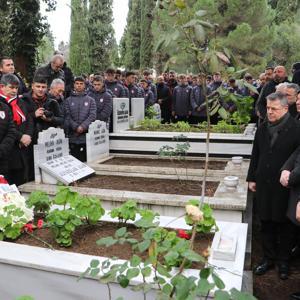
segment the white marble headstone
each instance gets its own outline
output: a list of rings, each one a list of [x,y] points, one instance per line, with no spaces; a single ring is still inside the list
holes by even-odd
[[[154,110],[156,112],[156,116],[155,114],[154,119],[161,121],[161,109],[159,104],[157,103],[156,102],[153,106]]]
[[[63,129],[50,127],[50,128],[39,133],[38,140],[38,144],[34,146],[34,156],[35,178],[35,182],[40,183],[42,182],[42,175],[40,171],[39,165],[47,161],[50,161],[54,159],[69,155],[69,144],[68,140],[65,136]],[[50,183],[55,183],[55,181],[49,177]],[[45,174],[44,177],[48,177]]]
[[[129,129],[129,99],[127,98],[114,98],[113,101],[113,132],[118,132]]]
[[[109,133],[108,131],[106,122],[100,121],[101,120],[97,120],[90,124],[88,132],[86,136],[87,161],[88,163],[94,161],[94,160],[104,158],[109,156]]]
[[[136,127],[139,123],[139,122],[144,120],[145,116],[145,105],[144,98],[132,98],[131,101],[131,114],[134,119],[134,127]]]
[[[52,128],[52,127],[39,133],[38,144],[34,146],[34,155],[35,177],[35,182],[40,183],[57,184],[58,181],[68,185],[73,182],[93,174],[95,171],[80,161],[69,154],[69,143],[67,138],[65,138],[64,130],[59,128]]]
[[[69,155],[63,157],[57,158],[40,164],[40,168],[50,175],[57,179],[61,182],[67,185],[77,181],[90,175],[96,172],[91,168],[74,157]]]

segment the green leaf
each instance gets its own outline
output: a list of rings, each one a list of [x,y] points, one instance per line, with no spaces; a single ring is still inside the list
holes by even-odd
[[[167,269],[162,265],[159,263],[158,262],[157,269],[158,273],[165,277],[170,278],[171,276]]]
[[[228,119],[229,116],[226,110],[222,107],[220,107],[218,111],[218,113],[221,117],[221,118],[225,120]]]
[[[200,273],[200,278],[207,279],[211,273],[211,269],[209,268],[205,268],[201,270]]]
[[[149,240],[144,240],[144,241],[138,244],[138,248],[140,252],[143,252],[148,249],[151,243],[151,241]]]
[[[126,288],[129,284],[130,281],[129,280],[125,275],[119,275],[117,278],[118,283],[120,284],[122,288]]]
[[[152,271],[151,267],[146,267],[142,268],[141,272],[144,277],[149,277],[150,276]]]
[[[123,228],[118,229],[115,233],[116,238],[119,238],[124,236],[127,231],[127,228],[125,227],[121,227]]]
[[[132,269],[128,269],[126,273],[126,277],[130,280],[135,277],[136,277],[140,274],[140,270],[137,268],[130,268]]]
[[[191,261],[199,262],[203,262],[203,263],[207,261],[202,257],[202,256],[198,254],[194,251],[190,249],[189,249],[182,254],[182,256]]]
[[[170,265],[175,265],[177,261],[177,259],[179,256],[178,252],[174,251],[169,251],[164,257],[165,261]]]
[[[162,289],[163,293],[168,294],[166,295],[170,295],[172,291],[173,288],[172,285],[171,285],[167,283],[167,284],[164,285]]]
[[[194,27],[195,35],[196,39],[200,42],[204,42],[205,38],[205,31],[202,25],[196,24]]]
[[[99,260],[95,260],[95,259],[90,262],[90,267],[93,268],[97,268],[98,267],[100,263]]]
[[[117,240],[116,240],[110,236],[108,237],[102,238],[96,241],[96,244],[99,246],[105,245],[107,247],[111,246],[117,243]]]
[[[16,298],[16,300],[34,300],[34,298],[30,296],[29,296],[25,295],[27,296],[21,296]]]
[[[191,20],[182,26],[184,28],[186,28],[195,26],[198,22],[198,20],[197,19],[193,19]]]
[[[214,27],[214,25],[210,23],[205,21],[199,20],[198,23],[205,27],[213,29]]]
[[[225,287],[225,285],[221,278],[214,272],[213,274],[212,272],[212,277],[214,282],[219,289],[224,289]]]
[[[141,258],[139,256],[135,255],[133,255],[130,260],[130,265],[133,267],[137,267],[141,262]]]
[[[207,13],[207,11],[205,10],[200,10],[196,11],[195,15],[199,17],[205,16]]]
[[[219,290],[215,292],[214,297],[215,300],[229,300],[231,299],[229,293],[227,291],[223,291]]]
[[[93,277],[95,277],[99,274],[100,270],[99,268],[94,268],[96,269],[92,269],[90,272],[90,275]]]
[[[197,294],[201,296],[206,296],[210,290],[212,290],[215,286],[215,284],[211,283],[209,283],[207,279],[201,278],[198,283],[197,290]]]
[[[183,0],[175,0],[174,4],[175,4],[176,7],[180,9],[184,9],[186,6],[185,1]]]
[[[259,94],[256,88],[257,87],[255,87],[251,84],[247,83],[249,82],[243,81],[244,86],[246,87],[252,92],[256,94]]]
[[[234,288],[233,287],[230,291],[232,300],[257,300],[254,296],[248,293],[243,293]]]

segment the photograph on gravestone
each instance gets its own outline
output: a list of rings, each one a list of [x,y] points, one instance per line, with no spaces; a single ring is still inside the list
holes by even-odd
[[[34,145],[34,156],[35,178],[35,182],[39,184],[42,180],[42,175],[40,170],[39,165],[47,161],[50,161],[54,159],[69,155],[69,144],[68,140],[65,136],[63,129],[50,127],[50,128],[39,133],[37,145]],[[50,179],[53,183],[55,182]]]
[[[131,114],[134,119],[134,127],[138,126],[140,122],[144,120],[145,116],[145,105],[144,98],[132,98],[131,101]]]
[[[90,124],[88,132],[86,135],[87,163],[94,161],[98,159],[104,158],[109,156],[109,133],[107,128],[107,124],[105,122],[98,120],[97,120]]]
[[[129,129],[129,99],[127,98],[114,98],[113,101],[113,132],[118,132]]]

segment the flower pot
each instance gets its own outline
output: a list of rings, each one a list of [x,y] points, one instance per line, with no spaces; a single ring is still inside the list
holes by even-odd
[[[240,166],[241,165],[243,161],[243,157],[241,156],[233,156],[232,159],[231,158],[233,164],[235,165],[239,165]]]
[[[239,177],[235,176],[228,176],[224,177],[224,183],[226,187],[227,190],[236,190],[237,187],[239,183]]]

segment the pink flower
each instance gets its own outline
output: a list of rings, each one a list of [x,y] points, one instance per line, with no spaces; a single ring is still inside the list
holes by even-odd
[[[33,225],[30,223],[29,223],[25,225],[24,224],[23,229],[25,231],[31,233],[33,232]]]
[[[39,219],[37,223],[37,228],[40,229],[43,227],[43,220],[41,219]]]
[[[177,230],[178,234],[177,233],[178,237],[188,240],[191,238],[191,235],[184,230],[183,229],[179,229]]]

